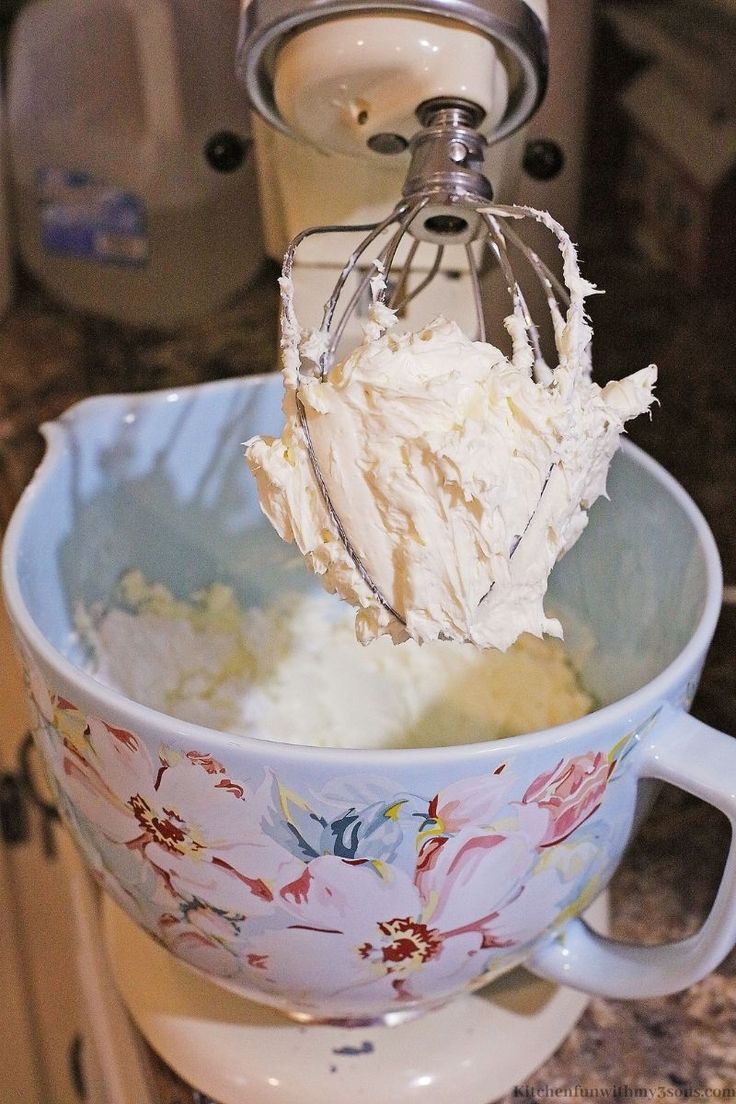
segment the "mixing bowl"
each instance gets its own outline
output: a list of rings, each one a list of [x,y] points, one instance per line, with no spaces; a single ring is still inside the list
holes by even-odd
[[[182,391],[88,399],[45,428],[48,452],[11,521],[3,552],[4,591],[27,676],[36,735],[61,811],[91,870],[126,912],[183,960],[243,994],[303,1019],[355,1022],[397,1018],[435,1006],[524,962],[533,971],[590,992],[627,997],[654,996],[688,986],[712,970],[736,940],[736,903],[733,844],[717,898],[701,931],[683,941],[660,947],[627,946],[592,932],[578,916],[606,886],[652,796],[652,779],[666,779],[735,816],[736,743],[687,715],[720,607],[721,570],[712,536],[694,504],[665,470],[627,443],[612,463],[608,499],[595,504],[587,531],[553,572],[549,602],[561,617],[584,684],[601,705],[593,714],[561,727],[495,742],[429,749],[353,750],[284,745],[214,731],[155,712],[98,683],[84,668],[85,655],[75,633],[74,609],[108,599],[122,573],[134,566],[183,597],[216,579],[231,585],[244,605],[261,605],[283,590],[318,587],[291,548],[281,543],[261,516],[240,443],[254,433],[278,433],[281,423],[278,376],[196,386]]]

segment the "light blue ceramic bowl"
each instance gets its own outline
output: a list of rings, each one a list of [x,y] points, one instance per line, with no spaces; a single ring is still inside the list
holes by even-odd
[[[686,714],[720,609],[721,575],[714,541],[700,513],[676,481],[637,449],[626,444],[613,463],[607,500],[596,504],[586,533],[553,573],[551,595],[575,647],[576,626],[584,625],[595,643],[583,665],[582,679],[603,706],[593,714],[566,726],[498,742],[426,750],[356,751],[280,745],[216,732],[157,713],[105,688],[84,672],[74,636],[74,606],[108,598],[122,573],[134,566],[184,596],[216,579],[232,585],[245,604],[259,604],[284,588],[317,586],[262,518],[240,443],[253,434],[281,431],[280,379],[271,377],[213,384],[173,392],[88,399],[46,428],[48,453],[12,519],[2,555],[5,595],[28,676],[38,741],[66,820],[93,871],[129,914],[181,958],[249,996],[303,1018],[363,1020],[432,1007],[523,962],[534,971],[589,991],[616,996],[653,996],[688,986],[714,968],[736,940],[736,894],[733,847],[710,918],[692,938],[663,948],[625,946],[593,934],[577,916],[605,887],[652,792],[645,779],[667,779],[736,816],[736,743]]]

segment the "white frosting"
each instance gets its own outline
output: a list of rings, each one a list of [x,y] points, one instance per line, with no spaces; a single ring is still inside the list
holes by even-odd
[[[229,733],[298,744],[361,748],[458,744],[507,736],[549,727],[578,717],[592,709],[592,699],[582,690],[560,642],[525,637],[506,653],[481,652],[469,645],[433,643],[421,647],[411,641],[397,651],[386,638],[367,650],[354,639],[351,609],[326,595],[283,594],[278,602],[263,609],[242,609],[227,586],[215,585],[185,601],[178,600],[162,585],[149,585],[139,572],[130,572],[110,608],[78,615],[79,633],[92,651],[91,673],[131,699],[174,716]]]
[[[494,209],[499,218],[531,214],[558,235],[571,303],[565,317],[553,310],[558,365],[537,364],[519,306],[505,322],[513,346],[510,359],[490,344],[471,341],[454,323],[438,318],[419,333],[400,333],[394,325],[395,316],[376,300],[363,344],[323,376],[302,366],[305,358],[317,362],[327,346],[325,335],[303,334],[294,315],[291,284],[282,279],[285,426],[281,438],[253,438],[246,446],[247,461],[257,481],[262,508],[284,541],[295,541],[324,586],[357,608],[356,634],[364,644],[385,633],[395,641],[453,639],[505,650],[523,633],[561,635],[560,622],[546,615],[543,605],[549,575],[556,561],[574,544],[587,523],[587,510],[605,490],[608,468],[626,421],[649,408],[657,374],[653,365],[602,388],[591,380],[590,332],[583,301],[595,289],[581,278],[574,248],[563,229],[547,215],[518,208]],[[380,602],[349,554],[316,480],[299,414],[299,401],[305,412],[319,468],[343,531],[385,603]],[[371,283],[378,301],[380,277]]]

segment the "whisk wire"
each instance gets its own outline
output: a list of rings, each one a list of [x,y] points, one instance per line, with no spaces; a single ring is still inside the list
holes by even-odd
[[[399,218],[403,217],[408,205],[401,204],[379,223],[369,224],[369,229],[367,235],[356,248],[351,255],[339,275],[330,297],[325,305],[321,328],[322,332],[329,332],[331,327],[337,304],[347,281],[358,265],[360,259],[374,241],[390,226]],[[355,226],[343,229],[356,230]]]
[[[471,279],[475,310],[478,327],[478,340],[482,342],[486,342],[486,333],[485,320],[483,308],[479,269],[478,264],[473,248],[472,243],[466,243],[465,248]]]
[[[332,332],[323,368],[323,372],[329,368],[346,327],[358,304],[364,297],[372,279],[377,275],[390,272],[392,261],[410,224],[418,210],[411,209],[406,219],[399,219],[397,228],[378,256],[362,274],[358,284]],[[409,255],[402,271],[402,281],[414,257],[419,243],[415,241],[410,249]],[[390,222],[382,228],[388,229]]]
[[[292,275],[296,253],[305,240],[311,237],[327,234],[344,233],[367,233],[375,229],[376,223],[356,224],[352,225],[338,224],[310,227],[298,233],[291,241],[285,255],[281,274],[289,279]]]
[[[401,269],[401,275],[391,288],[389,288],[389,307],[398,313],[403,307],[408,285],[409,275],[412,269],[419,247],[420,243],[418,239],[414,239],[411,245],[409,252]]]
[[[489,244],[501,267],[514,308],[521,317],[534,354],[533,374],[536,381],[547,384],[551,381],[551,372],[543,355],[538,328],[534,322],[525,297],[509,260],[506,240],[512,240],[509,232],[510,228],[505,223],[503,230],[493,212],[484,212],[483,217],[491,233],[492,239]],[[514,233],[513,238],[526,258],[531,264],[531,251]],[[558,304],[554,300],[555,312]],[[547,296],[549,305],[550,300],[548,291]]]
[[[364,298],[368,290],[371,280],[377,272],[377,266],[375,262],[361,274],[358,284],[335,326],[330,341],[328,356],[329,362],[333,359],[335,351],[339,344],[345,329],[357,306]]]
[[[422,197],[419,201],[410,206],[409,211],[399,219],[398,230],[389,244],[384,263],[386,274],[390,273],[400,244],[416,218],[429,202],[429,197]],[[386,295],[386,287],[381,294],[384,302]]]
[[[503,231],[504,235],[526,258],[533,268],[539,280],[548,292],[548,302],[551,295],[554,302],[558,300],[566,306],[570,305],[570,297],[567,289],[554,273],[531,247],[530,248],[507,222]]]
[[[445,251],[444,246],[438,246],[433,264],[423,280],[397,303],[391,302],[392,309],[396,310],[397,314],[401,314],[421,293],[435,278],[440,269]],[[407,287],[410,273],[409,258],[407,258],[407,263],[402,271],[401,288]],[[411,252],[415,252],[420,242],[416,242]]]

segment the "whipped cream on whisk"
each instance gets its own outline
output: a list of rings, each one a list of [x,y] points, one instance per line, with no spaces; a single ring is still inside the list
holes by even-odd
[[[560,621],[545,614],[544,601],[550,571],[584,531],[590,506],[605,492],[607,472],[627,420],[649,409],[657,371],[654,365],[600,388],[591,378],[590,329],[583,305],[594,287],[581,277],[574,247],[564,230],[545,213],[531,212],[558,236],[570,305],[565,315],[551,307],[558,363],[552,370],[537,360],[518,301],[505,323],[513,347],[509,358],[489,343],[470,340],[455,323],[439,318],[418,332],[398,332],[393,314],[378,299],[362,345],[322,374],[306,371],[305,360],[318,361],[326,347],[323,333],[303,334],[294,314],[291,286],[283,282],[284,428],[280,438],[254,438],[246,444],[247,461],[256,479],[262,508],[283,540],[295,542],[324,586],[357,608],[356,635],[364,644],[385,633],[395,641],[453,639],[505,650],[524,632],[562,636]],[[313,456],[309,452],[300,405],[309,427]],[[332,511],[319,484],[313,458],[324,482]]]

